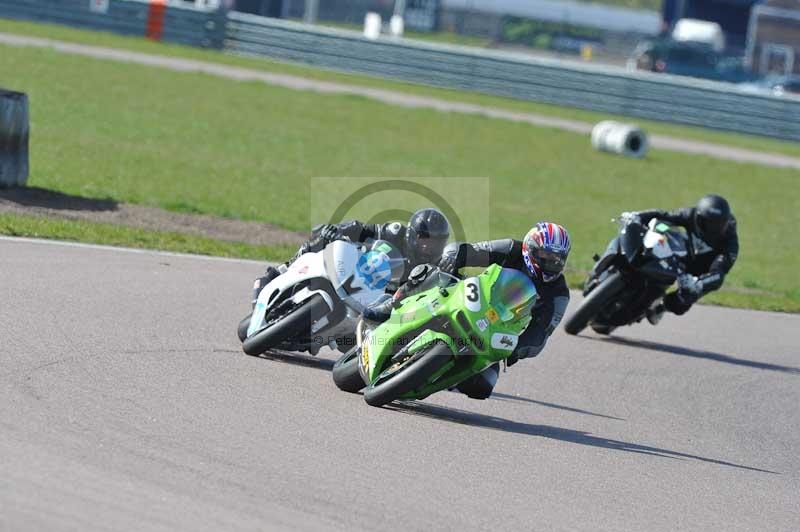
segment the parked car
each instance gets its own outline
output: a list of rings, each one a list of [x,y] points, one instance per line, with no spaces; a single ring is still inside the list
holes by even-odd
[[[707,43],[684,41],[677,41],[670,38],[642,42],[635,49],[628,61],[628,68],[632,70],[644,70],[653,72],[694,77],[726,82],[741,83],[758,79],[755,75],[744,67],[741,58],[724,55],[714,50],[713,46]]]
[[[740,88],[744,91],[751,92],[766,93],[781,96],[788,94],[800,96],[800,75],[769,75],[759,80],[740,84]]]

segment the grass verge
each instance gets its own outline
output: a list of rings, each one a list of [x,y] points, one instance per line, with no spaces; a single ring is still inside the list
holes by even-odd
[[[800,157],[800,143],[773,139],[757,136],[725,132],[690,126],[685,126],[603,113],[462,91],[438,88],[358,74],[337,72],[299,64],[276,61],[260,57],[244,57],[226,54],[215,50],[208,50],[178,45],[154,42],[141,38],[121,36],[105,32],[87,31],[56,25],[0,19],[0,32],[12,33],[42,37],[76,43],[118,48],[146,53],[220,63],[323,80],[366,86],[494,107],[516,111],[534,113],[595,123],[606,119],[633,120],[652,134],[661,134],[755,150],[771,152]]]
[[[445,177],[481,176],[490,182],[490,193],[473,196],[456,185],[447,199],[466,220],[488,212],[487,222],[468,234],[470,239],[513,236],[519,238],[537,218],[559,220],[571,230],[575,247],[569,265],[577,271],[589,269],[592,254],[602,250],[615,229],[605,221],[624,210],[687,205],[711,190],[729,196],[739,220],[742,254],[723,291],[708,298],[709,302],[773,310],[800,311],[800,281],[795,271],[800,243],[791,215],[800,203],[799,172],[723,161],[707,157],[657,151],[645,160],[628,160],[594,152],[583,135],[475,116],[398,108],[355,96],[300,92],[254,83],[237,83],[215,77],[77,57],[43,49],[3,47],[0,56],[0,85],[28,92],[32,103],[31,185],[80,196],[106,198],[184,211],[267,222],[300,231],[321,220],[311,207],[311,176],[340,176],[379,178],[416,176]],[[122,228],[117,244],[132,245],[143,238],[154,247],[196,240],[181,236],[159,240]],[[67,222],[57,222],[41,234],[70,239],[80,238],[81,231],[66,232]],[[236,245],[218,248],[206,253],[235,253]],[[383,198],[388,206],[406,205],[398,197]],[[285,258],[290,250],[280,256],[257,252],[257,258]],[[348,189],[347,179],[336,182],[339,189]],[[110,238],[108,228],[94,240]],[[248,253],[242,245],[236,253]]]
[[[287,256],[297,250],[286,246],[258,246],[242,243],[226,242],[178,233],[150,231],[109,224],[10,214],[0,214],[0,234],[10,236],[63,240],[86,243],[206,255],[261,260],[285,260]]]
[[[48,239],[114,246],[204,255],[280,262],[297,251],[293,246],[258,246],[241,243],[226,242],[171,232],[149,231],[108,224],[9,214],[0,214],[0,235]],[[797,300],[780,294],[757,291],[742,292],[735,288],[726,288],[703,299],[703,303],[717,304],[724,306],[793,312],[800,312],[800,305]],[[571,288],[580,289],[587,272],[569,269],[566,277]]]

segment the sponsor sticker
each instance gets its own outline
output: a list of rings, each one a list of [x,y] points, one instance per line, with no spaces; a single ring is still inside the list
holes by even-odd
[[[369,352],[368,348],[369,342],[364,342],[361,348],[362,352],[361,355],[361,360],[362,366],[365,372],[368,372],[369,366]]]
[[[357,272],[369,288],[375,290],[383,290],[391,278],[391,268],[389,258],[385,253],[377,251],[370,251],[359,258],[356,268]]]
[[[496,349],[499,349],[511,351],[515,348],[518,342],[518,336],[516,335],[505,333],[496,333],[492,335],[491,342],[491,346]]]
[[[481,331],[485,331],[489,326],[489,322],[486,318],[482,318],[478,320],[477,319],[476,324],[477,328]]]
[[[496,323],[499,319],[499,315],[494,309],[490,307],[486,313],[485,316],[489,321],[492,324]]]

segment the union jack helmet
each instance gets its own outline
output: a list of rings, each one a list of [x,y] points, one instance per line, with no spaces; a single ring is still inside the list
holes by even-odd
[[[524,261],[532,276],[546,282],[551,282],[557,279],[562,275],[571,247],[571,241],[567,230],[561,225],[550,222],[539,222],[527,233],[523,240],[522,253]]]

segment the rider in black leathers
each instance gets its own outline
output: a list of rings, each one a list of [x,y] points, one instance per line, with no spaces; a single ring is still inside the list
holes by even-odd
[[[704,295],[721,287],[727,274],[733,266],[737,258],[739,249],[736,220],[727,201],[722,197],[714,194],[702,197],[695,207],[678,209],[673,211],[650,210],[633,213],[623,213],[623,217],[637,216],[644,225],[654,218],[685,228],[688,236],[688,254],[685,265],[686,272],[678,281],[678,290],[663,296],[663,303],[658,303],[648,310],[647,317],[652,324],[658,323],[665,310],[678,315],[684,314]]]
[[[294,257],[285,263],[287,267],[304,253],[320,251],[335,240],[347,239],[353,242],[364,242],[368,240],[385,240],[394,246],[407,260],[400,283],[405,282],[409,272],[418,264],[434,263],[438,261],[450,235],[450,226],[445,216],[438,209],[428,208],[414,212],[407,225],[397,222],[381,224],[367,223],[353,220],[335,224],[325,224],[315,227],[312,231],[311,239],[302,245]],[[273,266],[268,266],[264,276],[256,279],[253,292],[253,304],[263,287],[280,274],[279,270]]]

